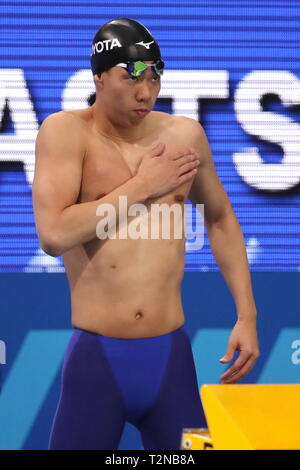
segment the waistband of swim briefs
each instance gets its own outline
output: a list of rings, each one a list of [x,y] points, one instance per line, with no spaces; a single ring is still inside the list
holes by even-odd
[[[168,333],[162,334],[164,335],[159,335],[152,337],[148,337],[128,338],[124,338],[112,337],[104,335],[98,333],[74,326],[73,325],[74,332],[76,331],[80,331],[86,333],[97,335],[97,336],[102,337],[114,339],[123,339],[135,341],[134,340],[148,339],[160,337],[165,337],[173,335],[177,333],[177,332],[184,331],[187,333],[187,331],[185,323],[184,322],[181,326],[174,330]]]

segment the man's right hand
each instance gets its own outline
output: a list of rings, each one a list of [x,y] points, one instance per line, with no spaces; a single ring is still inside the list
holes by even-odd
[[[138,171],[136,176],[142,179],[151,197],[157,197],[169,192],[186,182],[192,179],[195,175],[200,162],[198,155],[190,150],[183,152],[178,152],[174,155],[166,155],[162,156],[166,145],[160,141],[149,151],[144,155],[139,166]]]

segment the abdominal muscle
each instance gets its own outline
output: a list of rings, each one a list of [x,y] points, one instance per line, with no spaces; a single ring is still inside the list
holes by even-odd
[[[110,337],[125,338],[138,338],[162,335],[170,332],[180,327],[184,322],[184,315],[181,300],[181,282],[184,269],[185,239],[152,239],[110,239],[102,240],[96,239],[81,246],[75,247],[64,254],[63,259],[70,285],[72,312],[72,323],[74,327],[80,328]]]

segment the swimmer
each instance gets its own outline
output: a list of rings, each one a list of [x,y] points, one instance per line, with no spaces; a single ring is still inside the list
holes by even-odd
[[[136,204],[143,205],[147,218],[154,203],[183,206],[186,200],[205,205],[205,222],[213,253],[234,298],[238,317],[231,334],[224,362],[230,362],[236,349],[240,351],[238,358],[222,377],[222,383],[234,383],[250,371],[259,355],[256,327],[256,309],[253,297],[245,247],[241,230],[224,189],[216,173],[207,139],[201,124],[192,119],[152,110],[159,93],[165,65],[158,43],[146,27],[130,18],[118,18],[105,24],[95,33],[90,59],[96,94],[96,100],[85,109],[55,112],[43,121],[36,140],[36,159],[33,186],[33,203],[36,226],[41,246],[45,252],[54,257],[62,256],[70,288],[73,332],[68,344],[62,368],[61,392],[50,434],[49,449],[117,449],[126,422],[130,422],[140,431],[144,449],[180,449],[182,429],[207,427],[200,397],[193,356],[181,300],[181,283],[184,271],[185,237],[173,238],[174,226],[168,238],[119,237],[124,221],[119,212],[121,196],[126,198],[128,208]],[[100,220],[107,229],[109,222],[98,210],[109,205],[117,215],[114,236],[101,238],[97,229]],[[127,218],[134,222],[134,214]]]

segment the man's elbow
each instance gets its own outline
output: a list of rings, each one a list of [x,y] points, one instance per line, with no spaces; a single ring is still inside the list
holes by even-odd
[[[205,221],[206,221],[206,225],[210,228],[223,226],[224,224],[228,224],[228,223],[237,221],[236,217],[232,208],[230,204],[229,204],[216,211],[211,211],[211,213],[206,214]]]
[[[54,235],[50,236],[49,235],[46,237],[40,237],[40,245],[43,251],[50,256],[54,257],[58,257],[62,255],[65,250],[63,250],[62,245],[59,241],[57,236]]]

